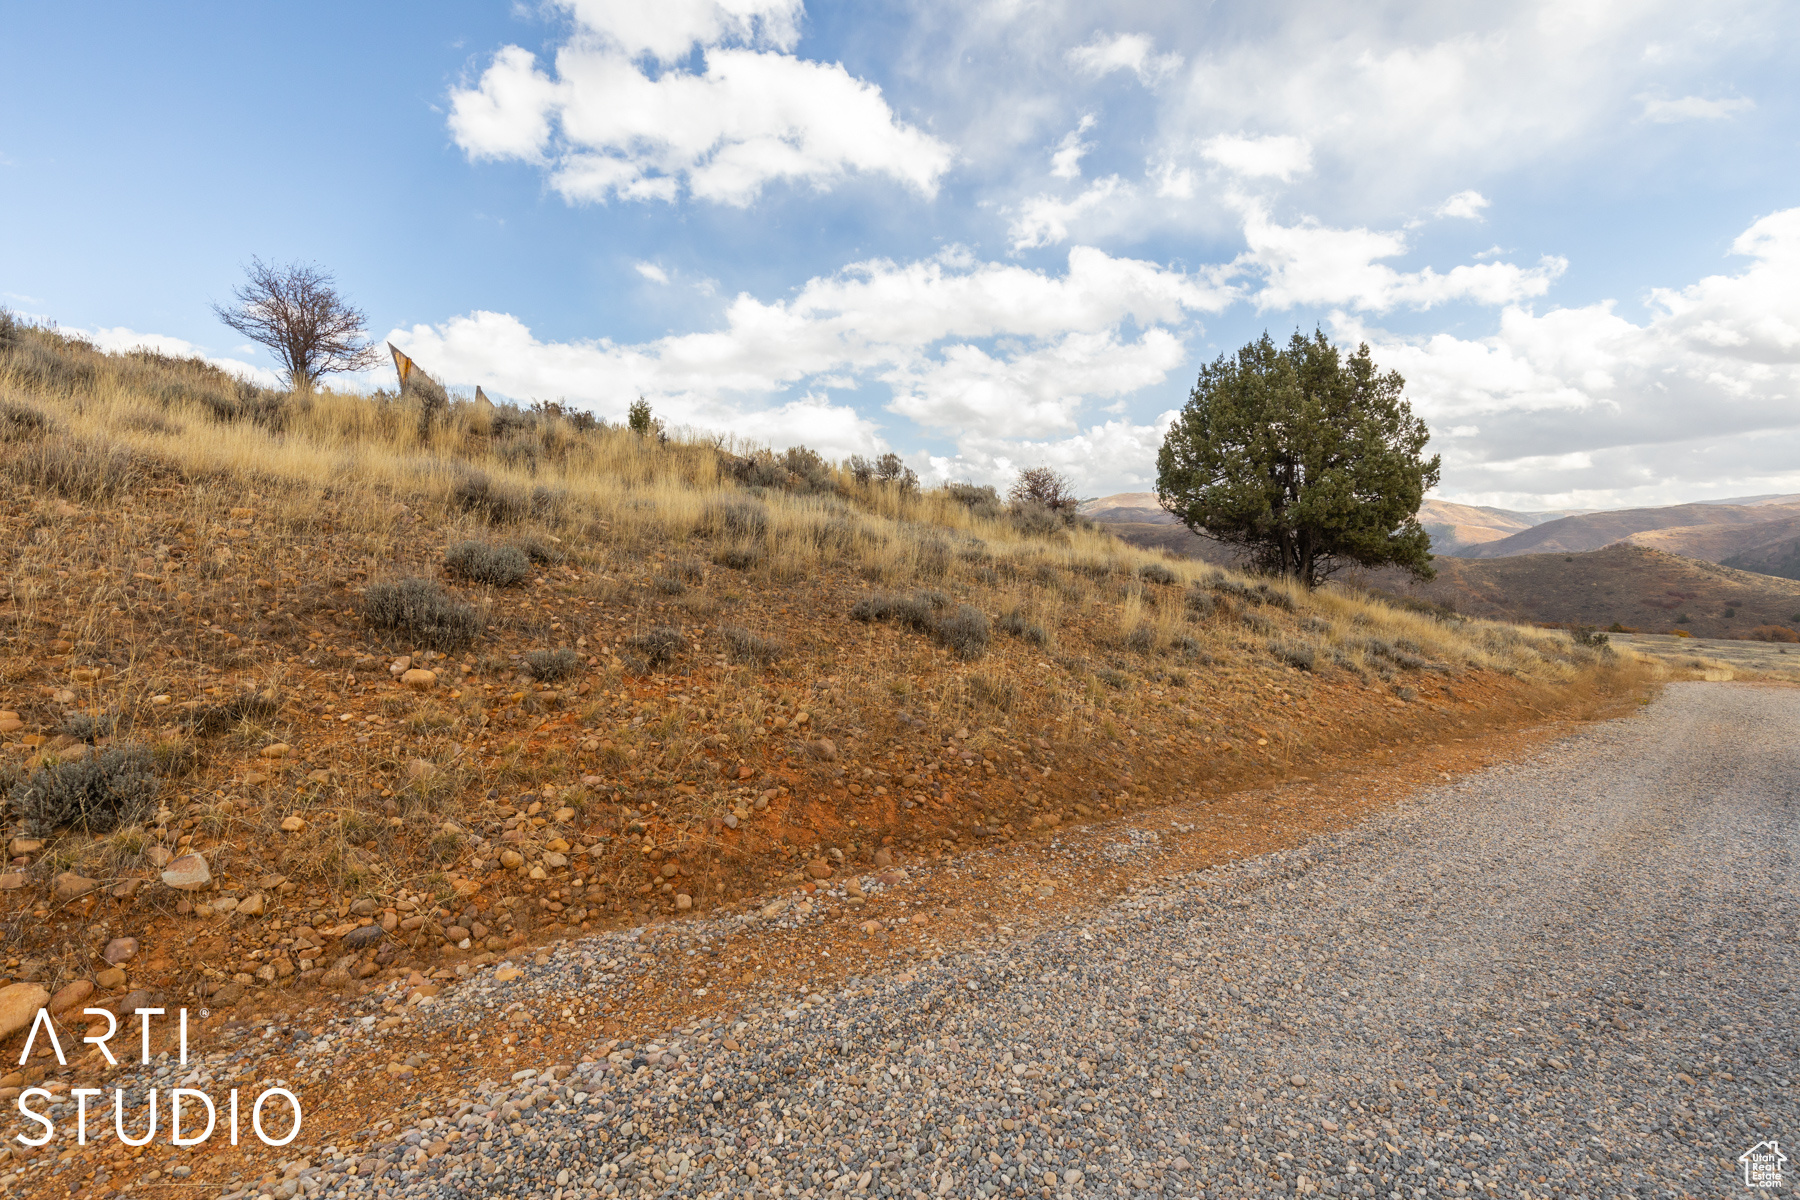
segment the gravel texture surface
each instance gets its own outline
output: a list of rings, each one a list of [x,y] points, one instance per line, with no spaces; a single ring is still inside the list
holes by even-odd
[[[1717,684],[1676,685],[1640,715],[1580,731],[1524,762],[1429,791],[1340,837],[1144,890],[1069,927],[1014,941],[1005,935],[927,967],[613,1049],[607,1057],[473,1090],[426,1123],[371,1130],[363,1142],[287,1168],[288,1180],[229,1195],[480,1196],[1070,1196],[1722,1196],[1744,1192],[1738,1156],[1764,1140],[1797,1138],[1796,795],[1800,772],[1800,691]],[[595,938],[523,967],[528,987],[550,1004],[628,969],[622,948]],[[453,1023],[460,1005],[502,1014],[497,998],[474,987],[432,1016]],[[1120,831],[1120,853],[1154,857],[1156,842]]]

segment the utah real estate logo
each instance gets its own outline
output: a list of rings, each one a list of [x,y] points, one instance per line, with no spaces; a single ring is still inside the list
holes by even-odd
[[[1787,1156],[1781,1152],[1778,1141],[1770,1140],[1758,1144],[1739,1156],[1738,1160],[1743,1167],[1745,1188],[1762,1189],[1780,1187],[1782,1182],[1782,1164],[1787,1161]]]

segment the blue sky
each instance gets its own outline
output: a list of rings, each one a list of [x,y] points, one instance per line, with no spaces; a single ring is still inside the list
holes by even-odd
[[[1090,495],[1148,487],[1161,431],[1203,362],[1259,334],[1320,326],[1402,371],[1446,461],[1442,497],[1517,507],[1591,507],[1800,490],[1800,111],[1791,69],[1800,29],[1784,3],[1449,4],[799,3],[794,0],[574,0],[540,5],[6,5],[0,43],[9,119],[0,125],[0,303],[122,347],[144,343],[269,369],[211,316],[251,256],[320,262],[391,339],[449,381],[520,398],[564,398],[614,418],[641,392],[671,421],[840,454],[898,449],[927,477],[1002,481],[1021,464],[1057,464]]]

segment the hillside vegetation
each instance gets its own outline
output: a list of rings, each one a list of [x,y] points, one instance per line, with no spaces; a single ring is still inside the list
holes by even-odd
[[[745,901],[779,885],[950,853],[985,838],[1028,839],[1063,824],[1291,770],[1339,753],[1587,709],[1636,685],[1638,668],[1555,633],[1431,617],[1329,590],[1308,594],[1128,546],[1107,533],[1001,505],[986,488],[917,489],[903,474],[608,427],[555,406],[484,408],[426,387],[401,395],[273,394],[197,362],[105,353],[54,332],[0,319],[0,497],[8,528],[0,581],[0,789],[10,861],[0,882],[12,979],[189,989],[223,1007],[272,988],[356,986],[357,978],[487,955],[575,928],[630,924]],[[127,970],[100,961],[100,947],[125,926],[146,945]]]

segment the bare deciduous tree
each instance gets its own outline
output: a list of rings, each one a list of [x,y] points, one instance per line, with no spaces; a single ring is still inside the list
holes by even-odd
[[[1022,469],[1008,494],[1009,501],[1016,504],[1037,504],[1058,513],[1073,513],[1081,501],[1069,480],[1048,465]]]
[[[334,276],[311,264],[274,265],[253,258],[246,283],[233,292],[233,306],[213,305],[215,313],[224,324],[270,349],[281,362],[292,388],[307,391],[324,374],[357,370],[372,366],[378,358],[376,347],[366,340],[366,315],[348,304],[337,291]]]

